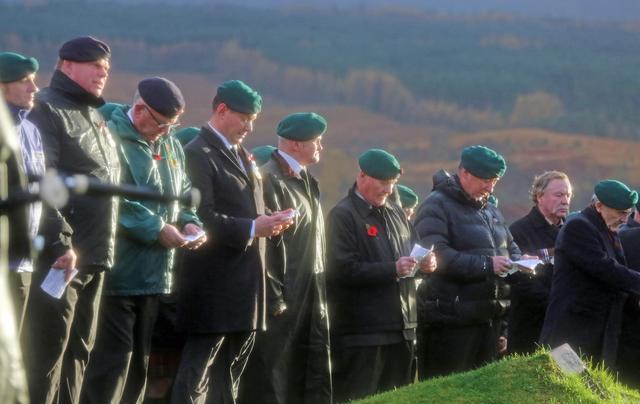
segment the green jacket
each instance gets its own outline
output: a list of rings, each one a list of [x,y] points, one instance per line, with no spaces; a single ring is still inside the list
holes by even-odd
[[[193,210],[179,207],[178,202],[166,203],[133,200],[121,198],[117,234],[115,264],[106,277],[103,294],[119,296],[161,294],[171,292],[174,249],[167,249],[158,242],[159,233],[165,223],[175,224],[181,230],[186,223],[202,224]],[[190,190],[191,184],[185,172],[184,154],[180,143],[172,136],[163,136],[157,140],[156,150],[160,158],[154,158],[154,152],[148,143],[140,136],[127,116],[129,106],[123,105],[113,110],[108,123],[109,128],[116,138],[122,169],[121,183],[148,187],[154,190],[167,193],[182,194]]]

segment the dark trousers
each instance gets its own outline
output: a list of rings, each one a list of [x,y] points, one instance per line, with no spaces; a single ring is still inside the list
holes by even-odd
[[[413,341],[406,341],[394,344],[377,346],[339,348],[332,352],[335,366],[333,374],[334,390],[334,402],[339,403],[361,398],[405,385],[410,384],[413,380],[411,369],[414,353]]]
[[[32,272],[22,272],[10,271],[8,279],[11,296],[14,309],[14,316],[16,323],[16,328],[18,332],[18,336],[21,336],[28,299],[32,276]]]
[[[418,328],[418,356],[419,360],[418,373],[420,380],[437,376],[442,376],[457,372],[467,371],[481,366],[494,360],[497,355],[497,349],[498,331],[489,323],[484,324],[467,326],[424,326]]]
[[[25,352],[30,398],[32,403],[50,404],[56,401],[60,404],[71,403],[78,403],[85,368],[95,340],[101,291],[103,282],[104,272],[92,267],[90,271],[79,273],[66,288],[61,298],[57,299],[46,294],[39,286],[48,272],[48,268],[33,273],[33,286],[30,291],[25,324],[29,349]]]
[[[152,333],[158,311],[159,295],[147,296],[103,296],[102,299],[95,347],[92,352],[83,383],[81,399],[82,403],[143,403],[150,354]]]
[[[191,335],[187,338],[182,354],[181,361],[173,388],[171,403],[175,404],[192,403],[222,403],[227,404],[236,402],[241,377],[254,345],[255,337],[255,332],[241,332],[243,333]]]
[[[310,332],[311,326],[308,322],[296,323],[285,314],[277,317],[270,316],[267,320],[269,327],[267,331],[257,332],[255,345],[243,375],[243,382],[240,389],[238,402],[242,404],[252,404],[256,403],[269,404],[330,404],[332,398],[331,377],[331,369],[328,346],[329,344],[328,335]]]

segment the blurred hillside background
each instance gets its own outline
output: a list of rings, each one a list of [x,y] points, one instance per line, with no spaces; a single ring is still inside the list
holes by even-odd
[[[210,103],[218,82],[240,78],[265,95],[264,108],[253,133],[245,142],[248,147],[274,143],[276,123],[289,112],[316,111],[328,117],[329,125],[322,163],[313,169],[321,180],[325,210],[331,207],[354,181],[356,157],[368,147],[383,147],[398,155],[406,172],[401,181],[415,189],[423,199],[432,187],[431,177],[440,167],[455,172],[460,149],[469,144],[485,144],[505,154],[510,168],[495,192],[508,219],[513,220],[530,208],[527,191],[533,175],[547,169],[562,169],[571,176],[576,196],[573,208],[580,208],[588,202],[594,182],[612,176],[640,188],[640,2],[636,0],[498,0],[294,1],[256,0],[223,5],[199,0],[168,1],[0,1],[0,50],[12,50],[37,57],[41,63],[40,87],[46,86],[61,43],[73,36],[91,34],[110,43],[113,52],[111,76],[104,96],[110,101],[129,103],[139,78],[158,74],[174,80],[184,91],[188,103],[182,126],[200,126],[210,114]]]

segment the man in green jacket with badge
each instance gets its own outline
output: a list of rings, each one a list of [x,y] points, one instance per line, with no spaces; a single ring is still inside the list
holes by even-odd
[[[254,351],[248,363],[240,395],[240,403],[330,403],[332,397],[329,349],[329,322],[326,304],[324,220],[320,204],[320,192],[317,181],[308,171],[309,166],[319,162],[322,149],[321,141],[327,125],[323,116],[310,112],[289,114],[277,126],[278,148],[272,147],[262,168],[265,206],[274,211],[295,210],[294,224],[290,229],[267,240],[267,332],[257,332]]]
[[[179,206],[178,202],[165,203],[128,199],[121,199],[115,265],[105,278],[96,344],[89,363],[82,392],[82,402],[100,403],[105,402],[141,403],[144,395],[152,332],[157,314],[160,295],[171,292],[174,248],[196,249],[207,240],[194,209]],[[178,140],[169,135],[184,110],[184,99],[176,84],[164,78],[152,77],[140,81],[131,107],[117,106],[111,113],[108,125],[118,142],[118,150],[123,170],[122,183],[151,188],[158,192],[182,195],[190,191],[191,185],[185,171],[183,150]]]

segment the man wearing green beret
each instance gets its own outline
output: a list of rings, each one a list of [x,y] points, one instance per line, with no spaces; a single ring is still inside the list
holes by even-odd
[[[187,172],[194,188],[198,188],[203,196],[197,213],[207,234],[213,240],[200,249],[186,251],[183,260],[183,271],[179,271],[178,280],[177,328],[186,334],[186,340],[172,394],[172,403],[202,402],[232,403],[236,401],[241,377],[254,344],[256,330],[265,330],[265,238],[276,236],[292,224],[292,211],[274,212],[270,215],[265,214],[262,180],[257,167],[241,143],[252,131],[254,122],[261,110],[262,97],[241,80],[231,80],[220,85],[212,103],[212,114],[197,136],[185,149]]]
[[[511,267],[511,260],[520,259],[520,252],[511,235],[501,212],[487,200],[507,168],[503,157],[493,150],[479,145],[465,148],[462,152],[457,174],[451,175],[442,169],[435,174],[433,189],[418,209],[414,223],[422,245],[427,246],[433,245],[439,264],[439,270],[430,277],[429,281],[421,284],[418,291],[419,325],[418,343],[419,377],[423,379],[476,368],[496,358],[500,333],[500,321],[507,311],[503,306],[505,285],[503,278]]]
[[[196,127],[185,127],[175,132],[173,135],[180,143],[184,147],[196,137],[200,133],[200,129]]]
[[[419,200],[418,195],[409,187],[401,184],[397,184],[397,189],[401,205],[406,215],[408,220],[412,220],[411,219],[414,213],[415,208],[418,204]]]
[[[342,402],[363,397],[411,383],[416,375],[412,373],[417,320],[417,309],[415,303],[416,283],[413,277],[416,273],[432,273],[436,267],[435,256],[430,254],[420,260],[410,255],[417,236],[401,207],[389,198],[402,171],[396,158],[385,150],[371,149],[361,155],[358,161],[360,169],[355,184],[348,193],[330,212],[327,219],[327,290],[331,323],[332,363],[335,402]]]
[[[571,215],[560,231],[556,243],[554,271],[548,307],[540,339],[541,343],[554,348],[566,342],[576,351],[586,355],[596,362],[603,361],[611,370],[615,368],[624,302],[628,293],[640,295],[640,273],[628,267],[617,232],[619,228],[628,218],[638,200],[638,194],[617,180],[603,180],[596,184],[591,204],[576,215]]]
[[[295,222],[291,229],[267,240],[267,331],[257,334],[253,355],[248,363],[240,401],[247,403],[331,403],[331,382],[329,348],[329,322],[326,306],[324,220],[320,204],[320,192],[317,180],[309,173],[309,167],[319,162],[322,145],[322,138],[327,126],[325,118],[313,112],[288,114],[277,126],[278,147],[262,167],[265,206],[272,211],[296,210]]]
[[[39,66],[37,60],[12,52],[1,52],[0,57],[0,92],[3,96],[10,113],[15,123],[20,147],[21,165],[28,178],[37,178],[43,176],[45,171],[45,160],[41,135],[38,129],[27,117],[34,105],[35,95],[38,89],[35,83],[36,75]],[[30,243],[19,243],[20,237],[12,236],[9,241],[9,262],[10,270],[9,279],[19,335],[21,333],[28,299],[33,269],[33,261],[31,255]],[[42,203],[32,203],[27,208],[27,223],[16,213],[9,216],[10,226],[18,232],[26,232],[32,243],[39,231],[42,208]],[[58,237],[61,247],[57,253],[61,254],[57,263],[65,263],[59,269],[71,270],[75,265],[75,255],[66,236]],[[19,181],[17,173],[10,174],[10,190],[16,189]],[[60,217],[56,215],[60,226],[70,230]],[[20,210],[20,215],[25,212]]]
[[[275,146],[267,145],[262,145],[264,146],[259,146],[252,149],[251,153],[258,167],[260,167],[267,163],[270,160],[273,153],[277,148]]]

